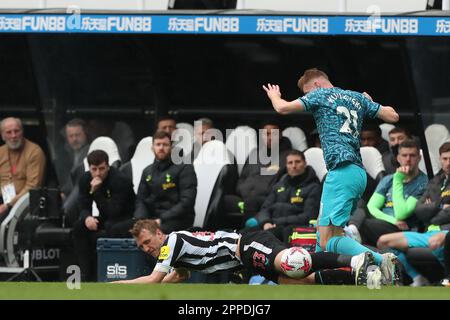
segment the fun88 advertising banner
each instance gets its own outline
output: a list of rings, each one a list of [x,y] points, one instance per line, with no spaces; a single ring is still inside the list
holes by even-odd
[[[106,15],[74,14],[70,15],[46,14],[0,14],[0,33],[7,33],[133,33],[156,34],[217,34],[258,35],[331,35],[416,36],[450,36],[450,17],[411,17],[391,16],[387,17],[347,16],[244,16],[218,15]]]

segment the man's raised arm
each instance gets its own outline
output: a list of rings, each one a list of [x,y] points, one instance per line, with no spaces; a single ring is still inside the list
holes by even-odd
[[[378,114],[378,118],[379,118],[384,121],[390,123],[395,123],[399,121],[399,116],[395,109],[389,106],[381,106],[381,109]]]
[[[295,112],[299,112],[304,111],[304,107],[300,100],[297,99],[289,102],[281,98],[281,93],[278,85],[267,84],[269,85],[263,87],[272,103],[273,106],[276,111],[281,114],[287,114]]]

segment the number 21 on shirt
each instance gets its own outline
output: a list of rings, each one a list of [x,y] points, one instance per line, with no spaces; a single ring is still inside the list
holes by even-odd
[[[338,106],[336,110],[338,114],[343,114],[346,118],[339,132],[352,134],[355,138],[358,134],[357,129],[358,119],[358,115],[356,111],[355,110],[351,110],[349,111],[346,107],[342,106]],[[351,128],[350,124],[353,124],[353,128]]]

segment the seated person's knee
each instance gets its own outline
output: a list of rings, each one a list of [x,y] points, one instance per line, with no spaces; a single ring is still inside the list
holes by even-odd
[[[389,247],[389,237],[386,236],[388,235],[381,235],[377,241],[377,248],[382,249]]]

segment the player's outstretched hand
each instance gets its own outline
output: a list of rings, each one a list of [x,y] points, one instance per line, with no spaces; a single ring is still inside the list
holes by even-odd
[[[268,86],[264,86],[263,84],[263,88],[266,92],[269,98],[269,99],[276,98],[280,98],[281,96],[281,94],[280,89],[278,85],[273,85],[269,83],[269,84],[266,85]]]

